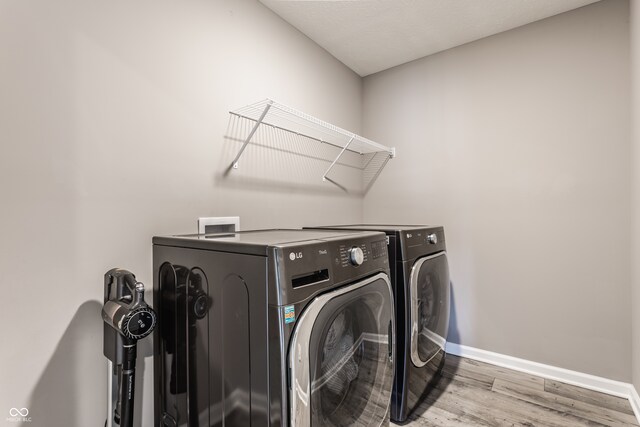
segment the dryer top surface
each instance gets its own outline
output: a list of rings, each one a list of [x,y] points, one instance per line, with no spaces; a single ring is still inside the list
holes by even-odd
[[[335,225],[321,226],[316,228],[323,229],[330,229],[369,231],[377,231],[384,232],[388,235],[392,235],[401,233],[405,231],[422,230],[429,230],[442,228],[441,226],[429,225],[403,225],[381,224],[349,224],[345,225]]]

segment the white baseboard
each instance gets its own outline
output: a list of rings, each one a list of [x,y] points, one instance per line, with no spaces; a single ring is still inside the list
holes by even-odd
[[[501,354],[475,348],[459,344],[447,342],[446,347],[447,353],[495,365],[557,381],[616,396],[628,399],[637,419],[640,423],[640,397],[632,384],[613,380],[553,366]]]
[[[630,383],[631,390],[629,398],[630,403],[635,414],[640,424],[640,397],[637,390]]]

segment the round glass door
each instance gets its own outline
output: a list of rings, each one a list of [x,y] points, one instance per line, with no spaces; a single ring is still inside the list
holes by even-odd
[[[294,417],[295,425],[305,425],[329,427],[348,426],[379,426],[388,423],[391,391],[393,376],[393,356],[391,339],[393,332],[393,311],[391,289],[385,274],[383,278],[374,279],[354,289],[342,291],[338,290],[316,299],[307,310],[314,318],[301,318],[297,327],[301,330],[311,327],[308,340],[304,343],[302,335],[294,336],[292,351],[297,351],[296,346],[305,346],[308,350],[306,358],[296,360],[297,366],[292,366],[292,383],[301,385],[300,379],[302,371],[308,375],[308,393],[297,387],[292,398],[292,406],[301,409]],[[323,297],[329,297],[323,301],[318,300]]]
[[[445,251],[441,253],[418,260],[412,269],[410,279],[411,315],[411,358],[414,365],[421,367],[428,363],[437,353],[445,348],[449,319],[449,308],[450,288],[448,262]]]

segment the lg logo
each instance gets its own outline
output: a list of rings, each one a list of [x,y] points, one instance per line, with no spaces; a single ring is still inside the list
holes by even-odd
[[[16,408],[14,407],[9,410],[10,417],[6,418],[6,421],[13,422],[31,422],[33,418],[29,417],[28,418],[29,412],[28,408]]]
[[[294,253],[296,252],[291,252],[289,255],[289,259],[292,261],[303,258],[303,253],[301,252]]]

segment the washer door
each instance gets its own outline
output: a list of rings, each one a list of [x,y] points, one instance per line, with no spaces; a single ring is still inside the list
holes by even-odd
[[[410,276],[411,322],[411,359],[413,364],[418,367],[424,366],[440,351],[445,349],[449,320],[450,278],[447,257],[445,251],[440,253],[419,259],[413,266]]]
[[[319,296],[306,308],[297,322],[292,338],[289,354],[290,382],[290,408],[291,426],[297,427],[316,426],[379,426],[388,423],[394,359],[392,341],[394,332],[392,291],[387,274],[379,274],[370,278]]]

